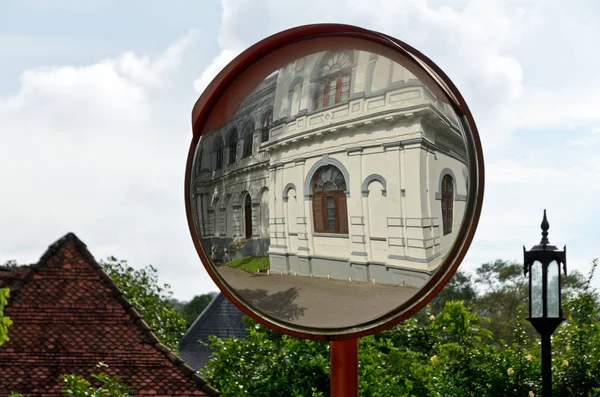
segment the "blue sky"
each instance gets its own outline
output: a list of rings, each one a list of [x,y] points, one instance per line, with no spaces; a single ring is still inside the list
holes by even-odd
[[[550,242],[568,246],[569,268],[587,272],[590,261],[600,255],[596,247],[600,216],[596,196],[600,188],[600,78],[597,72],[600,58],[594,50],[600,29],[597,25],[600,3],[592,1],[559,2],[555,0],[398,0],[344,0],[289,2],[277,0],[134,1],[8,0],[0,16],[0,176],[3,188],[0,197],[0,263],[12,258],[25,263],[36,261],[50,243],[70,231],[76,232],[98,259],[112,254],[137,266],[153,263],[181,300],[216,289],[202,268],[189,237],[183,203],[183,175],[190,136],[190,110],[204,87],[225,64],[249,45],[280,30],[307,23],[328,22],[349,23],[388,33],[420,49],[446,71],[466,98],[480,130],[486,163],[486,193],[480,226],[462,267],[467,270],[497,258],[521,260],[523,243],[528,247],[538,242],[542,210],[547,207],[550,224]]]

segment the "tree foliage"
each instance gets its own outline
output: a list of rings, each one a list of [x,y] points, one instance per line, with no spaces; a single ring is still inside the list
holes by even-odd
[[[150,265],[140,269],[135,269],[128,265],[127,261],[119,260],[113,256],[99,262],[104,270],[117,285],[131,304],[137,309],[144,320],[163,344],[176,352],[178,343],[186,331],[186,321],[178,311],[171,304],[172,293],[169,284],[159,285],[157,269]]]
[[[184,318],[186,322],[186,327],[189,328],[193,323],[196,319],[212,301],[214,297],[212,294],[208,293],[209,294],[205,294],[194,296],[191,301],[187,302],[182,305],[180,312]]]
[[[474,278],[461,272],[434,301],[418,314],[398,325],[382,332],[359,339],[359,393],[361,397],[474,397],[539,396],[541,392],[541,355],[539,337],[526,319],[527,289],[521,266],[515,263],[497,261],[484,264],[478,269]],[[248,338],[211,339],[213,357],[201,373],[226,396],[329,396],[329,345],[325,342],[311,341],[285,336],[250,321],[250,334]],[[588,277],[573,271],[567,281],[563,307],[569,318],[556,332],[553,345],[554,396],[600,396],[600,301],[590,284],[596,264]]]
[[[7,288],[0,288],[0,347],[9,340],[8,331],[9,328],[12,324],[12,320],[7,316],[5,316],[4,311],[5,306],[8,304],[8,300],[10,297],[10,290]]]
[[[323,397],[322,390],[327,389],[329,382],[329,361],[328,356],[329,344],[320,342],[291,337],[277,333],[248,319],[249,333],[247,338],[228,338],[221,340],[213,336],[210,341],[212,347],[221,353],[209,361],[202,374],[210,378],[210,384],[228,397],[244,396],[267,397],[273,396],[306,397]]]
[[[8,303],[8,299],[10,298],[10,288],[0,288],[0,347],[9,340],[8,331],[13,322],[9,317],[4,314],[4,309]],[[18,265],[15,260],[8,260],[1,266],[6,267],[17,267]]]
[[[121,378],[117,376],[111,376],[102,371],[90,375],[91,381],[80,375],[72,374],[61,376],[65,386],[61,387],[61,394],[65,397],[129,397],[132,389],[127,385],[123,383]],[[13,391],[8,397],[28,397]],[[103,369],[109,366],[101,362],[97,366],[98,369]]]

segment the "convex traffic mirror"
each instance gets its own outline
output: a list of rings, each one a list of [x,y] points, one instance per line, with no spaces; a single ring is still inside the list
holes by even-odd
[[[205,90],[193,110],[193,137],[187,164],[185,198],[189,225],[200,259],[221,290],[244,311],[262,323],[292,335],[324,339],[348,339],[376,332],[409,316],[438,293],[457,268],[470,243],[478,221],[483,195],[483,159],[478,133],[470,111],[453,83],[434,63],[413,48],[389,36],[346,25],[309,25],[281,32],[254,45],[231,62]]]

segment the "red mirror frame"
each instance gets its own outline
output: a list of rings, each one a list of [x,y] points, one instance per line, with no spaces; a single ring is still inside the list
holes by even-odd
[[[484,171],[483,154],[479,135],[473,117],[460,92],[444,72],[422,53],[403,42],[390,36],[350,25],[336,24],[315,24],[297,27],[277,33],[255,44],[240,54],[223,69],[206,88],[193,107],[192,116],[193,136],[188,155],[185,176],[185,205],[189,229],[197,252],[209,275],[225,296],[247,315],[265,326],[288,335],[310,339],[335,341],[354,339],[382,331],[405,320],[421,309],[438,294],[458,269],[471,244],[481,213],[484,189]],[[468,200],[464,218],[456,240],[440,268],[417,294],[394,310],[376,319],[351,328],[337,329],[307,329],[279,321],[251,309],[232,292],[215,273],[211,267],[208,257],[201,246],[194,224],[191,206],[191,179],[194,156],[200,136],[227,118],[227,109],[219,109],[215,113],[215,105],[225,98],[232,103],[238,103],[265,76],[265,72],[273,72],[273,68],[267,64],[257,67],[261,60],[272,52],[297,45],[307,40],[324,38],[338,40],[357,39],[385,47],[399,56],[412,62],[418,76],[441,90],[450,101],[468,135],[466,139],[469,171]],[[254,66],[252,78],[236,79],[243,73]]]

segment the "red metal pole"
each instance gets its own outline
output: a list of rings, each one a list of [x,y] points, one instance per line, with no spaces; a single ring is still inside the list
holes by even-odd
[[[332,341],[330,345],[331,373],[330,385],[331,397],[358,397],[358,339],[352,339],[343,341]]]

